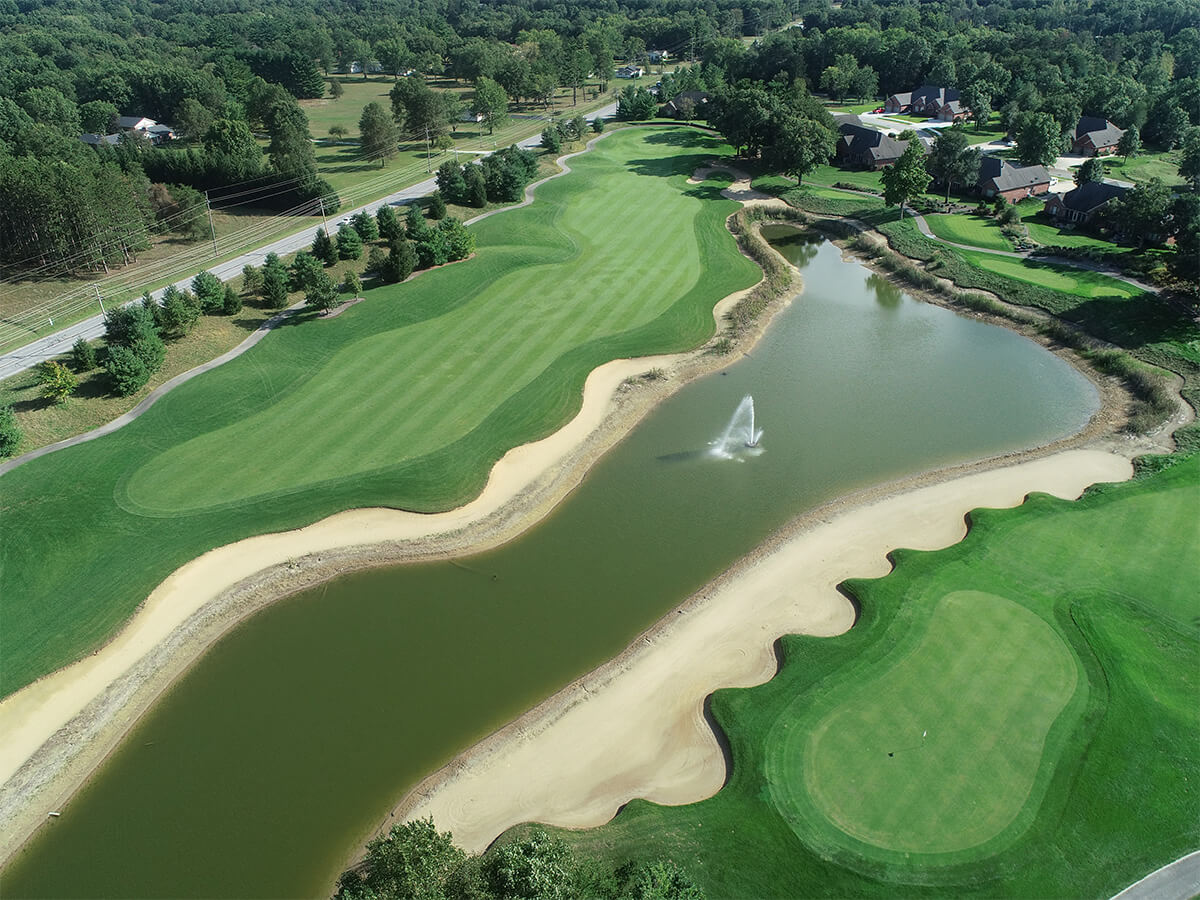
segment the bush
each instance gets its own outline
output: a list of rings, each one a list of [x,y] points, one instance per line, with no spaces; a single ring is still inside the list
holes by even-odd
[[[0,458],[7,458],[15,455],[23,436],[22,432],[16,422],[14,413],[11,405],[0,406]]]
[[[97,356],[95,347],[85,339],[81,337],[72,345],[72,362],[77,372],[85,372],[96,368],[97,362]]]
[[[196,275],[192,282],[192,292],[198,300],[200,311],[206,314],[218,313],[222,306],[224,293],[223,285],[220,280],[210,272],[202,271]]]
[[[241,312],[243,306],[243,302],[240,294],[230,285],[226,285],[224,292],[222,307],[222,312],[224,315],[231,316]]]
[[[434,220],[441,220],[445,218],[447,214],[447,207],[440,191],[435,191],[430,198],[427,212],[430,218]]]
[[[380,273],[386,263],[387,253],[380,247],[374,246],[369,251],[366,263],[365,270],[367,273],[376,274]]]
[[[444,236],[447,244],[448,256],[448,261],[455,261],[465,259],[475,251],[475,236],[459,221],[452,217],[444,219],[439,225],[438,229]]]

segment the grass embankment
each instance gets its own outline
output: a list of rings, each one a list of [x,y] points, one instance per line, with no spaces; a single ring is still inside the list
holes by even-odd
[[[1200,576],[1200,457],[1192,456],[1134,482],[1095,489],[1073,504],[1039,494],[1014,510],[976,510],[966,540],[939,552],[896,551],[893,575],[847,585],[861,612],[848,634],[831,639],[790,636],[781,640],[783,663],[775,679],[758,688],[720,691],[711,697],[711,712],[728,739],[733,764],[728,784],[713,798],[686,807],[663,807],[635,799],[606,827],[562,834],[577,851],[613,861],[668,855],[684,866],[711,896],[1107,896],[1195,847],[1200,836],[1196,749],[1200,742],[1200,638],[1192,587]]]
[[[931,231],[943,240],[975,246],[986,250],[1013,251],[1012,242],[1001,232],[999,223],[994,218],[962,214],[940,214],[925,216]]]
[[[713,334],[712,307],[717,300],[758,280],[759,270],[739,252],[724,223],[737,205],[720,197],[718,184],[687,185],[688,174],[723,149],[719,139],[687,129],[630,130],[612,136],[572,163],[576,171],[539,188],[536,203],[477,224],[477,257],[368,294],[369,299],[331,320],[296,315],[249,353],[176,389],[129,426],[107,437],[37,459],[4,475],[0,530],[0,610],[6,627],[1,691],[4,695],[85,653],[108,637],[165,575],[206,550],[254,534],[293,528],[347,507],[387,505],[425,511],[453,508],[479,492],[493,463],[510,447],[549,434],[578,411],[585,375],[609,359],[694,348]]]

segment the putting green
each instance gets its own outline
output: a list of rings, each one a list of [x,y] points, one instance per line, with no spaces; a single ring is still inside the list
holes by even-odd
[[[806,818],[810,805],[852,838],[890,850],[928,854],[954,852],[983,843],[1007,828],[1027,801],[1041,764],[1047,733],[1073,695],[1081,678],[1074,655],[1057,633],[1036,614],[1004,597],[973,590],[947,594],[936,606],[915,649],[825,698],[822,716],[799,715],[795,709],[786,710],[768,738],[766,766],[773,799],[786,820]]]

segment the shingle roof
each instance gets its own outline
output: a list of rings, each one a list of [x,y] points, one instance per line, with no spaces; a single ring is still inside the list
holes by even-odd
[[[847,149],[848,156],[857,157],[866,153],[872,160],[897,159],[904,151],[908,143],[899,141],[881,132],[856,123],[842,122],[839,125],[840,140]]]
[[[1075,130],[1075,140],[1078,141],[1089,135],[1093,145],[1098,148],[1112,146],[1119,142],[1124,130],[1117,127],[1104,118],[1086,116],[1081,118]]]
[[[1063,195],[1062,202],[1065,207],[1080,213],[1086,214],[1115,198],[1122,196],[1130,189],[1103,181],[1087,183]]]
[[[912,101],[923,100],[927,102],[935,102],[940,106],[959,99],[960,93],[957,89],[928,85],[924,85],[912,93]]]
[[[707,103],[711,95],[704,91],[686,91],[680,93],[665,104],[664,105],[664,112],[668,112],[673,113],[680,110],[679,104],[685,100],[691,100],[696,109]]]
[[[1017,167],[998,157],[985,155],[981,160],[980,172],[978,182],[982,184],[992,180],[997,191],[1006,191],[1031,187],[1041,184],[1048,184],[1050,180],[1049,172],[1044,166],[1038,165]]]

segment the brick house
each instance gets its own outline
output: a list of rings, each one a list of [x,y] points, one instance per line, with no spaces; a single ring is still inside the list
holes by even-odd
[[[1071,144],[1072,153],[1088,156],[1109,155],[1114,153],[1125,130],[1117,127],[1104,118],[1083,116],[1076,127]]]
[[[945,105],[959,100],[960,95],[958,89],[924,85],[914,91],[894,94],[885,101],[884,110],[888,113],[907,113],[914,115],[938,116]]]
[[[863,125],[857,116],[849,115],[834,116],[839,135],[835,148],[835,158],[840,165],[877,170],[896,162],[906,149],[908,142],[897,140],[882,132]]]
[[[1044,212],[1057,220],[1069,223],[1092,224],[1102,208],[1113,200],[1121,197],[1130,189],[1105,182],[1089,182],[1061,196],[1053,195],[1046,201]]]
[[[979,176],[976,186],[983,197],[990,198],[1001,196],[1012,203],[1034,196],[1044,194],[1050,189],[1050,174],[1044,166],[1015,166],[996,156],[982,156]]]
[[[969,112],[957,99],[943,104],[937,113],[935,118],[939,121],[946,122],[959,122],[964,120],[969,116]]]

